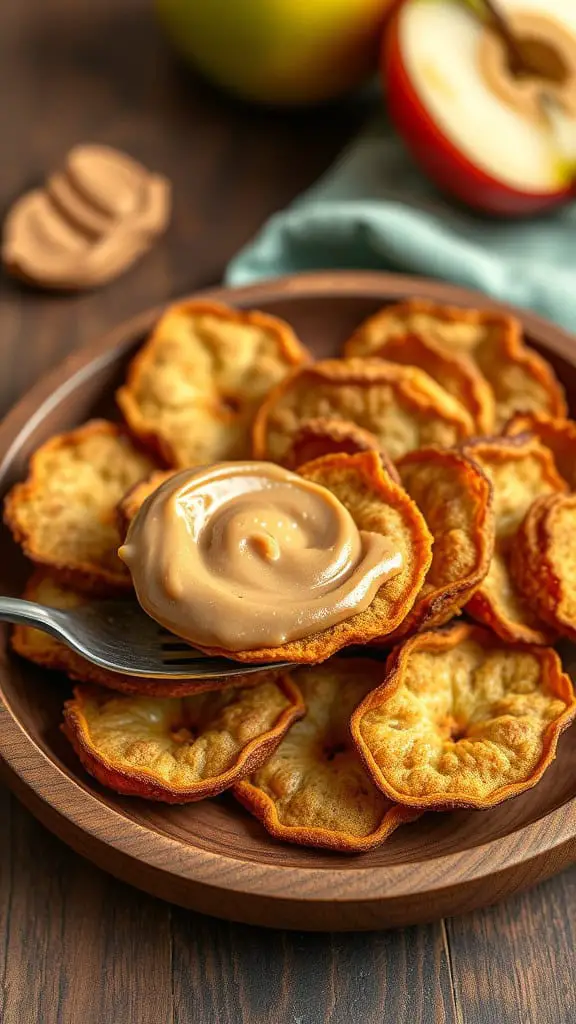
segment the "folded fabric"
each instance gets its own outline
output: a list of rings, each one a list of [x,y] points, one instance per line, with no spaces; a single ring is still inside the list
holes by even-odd
[[[576,332],[576,203],[545,216],[521,221],[502,221],[475,214],[442,197],[418,169],[384,118],[379,119],[350,147],[320,181],[284,211],[273,216],[254,239],[231,262],[225,275],[228,283],[238,285],[300,271],[333,268],[389,270],[441,278],[484,291],[497,299],[534,310]]]

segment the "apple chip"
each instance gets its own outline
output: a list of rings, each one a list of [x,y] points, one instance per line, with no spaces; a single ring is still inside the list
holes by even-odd
[[[557,467],[561,475],[567,482],[571,490],[576,490],[576,422],[568,419],[551,417],[543,413],[517,413],[505,426],[504,433],[509,436],[515,436],[525,433],[530,433],[534,435],[548,448],[552,451]]]
[[[491,628],[503,639],[512,642],[538,643],[546,644],[555,638],[549,626],[539,620],[515,584],[510,571],[510,559],[519,528],[529,508],[539,495],[564,491],[567,487],[556,470],[552,454],[535,438],[528,435],[514,438],[497,438],[472,442],[465,447],[465,453],[480,465],[493,485],[495,525],[495,548],[487,575],[467,605],[467,611],[475,618]]]
[[[563,390],[549,363],[523,344],[520,324],[515,318],[499,313],[441,305],[422,299],[415,299],[387,307],[365,325],[348,345],[346,354],[371,355],[390,342],[418,337],[448,353],[464,356],[472,360],[492,388],[495,401],[495,426],[500,429],[516,411],[542,411],[554,416],[566,416],[566,405]]]
[[[378,445],[395,461],[407,452],[431,444],[450,447],[473,434],[474,426],[470,415],[461,405],[422,370],[374,359],[327,360],[301,368],[279,384],[262,404],[254,422],[253,441],[254,458],[283,462],[301,425],[309,419],[323,418],[350,421],[376,436]]]
[[[511,566],[514,579],[536,614],[556,632],[576,640],[576,495],[554,494],[540,497],[530,508],[520,529],[512,552]]]
[[[332,849],[350,853],[367,851],[381,845],[400,824],[414,820],[419,813],[393,804],[372,782],[352,742],[349,724],[352,711],[371,689],[382,682],[384,663],[364,658],[334,658],[320,666],[301,669],[294,674],[307,708],[306,716],[291,728],[271,757],[252,776],[235,784],[234,794],[243,805],[258,818],[275,838],[304,845]]]
[[[31,458],[28,478],[10,491],[5,502],[5,520],[17,541],[31,560],[46,567],[61,579],[81,589],[102,594],[132,590],[130,575],[116,553],[121,542],[115,507],[125,493],[142,478],[150,476],[156,464],[137,449],[119,425],[100,420],[94,420],[70,432],[54,437],[39,448]]]
[[[153,494],[158,488],[175,474],[174,469],[164,471],[157,471],[147,478],[139,482],[127,492],[117,506],[117,512],[121,536],[125,536],[128,526],[145,500]]]
[[[422,588],[411,611],[390,637],[386,638],[387,643],[419,630],[446,623],[463,608],[487,575],[494,549],[494,516],[492,504],[492,487],[487,477],[477,464],[463,454],[453,451],[429,448],[407,454],[398,464],[401,481],[422,512],[434,540],[431,564]]]
[[[122,674],[104,669],[90,662],[48,634],[28,626],[18,625],[13,628],[11,636],[11,646],[16,653],[34,663],[49,669],[66,673],[72,680],[95,684],[123,693],[162,697],[183,696],[230,687],[230,680],[225,678],[201,680],[147,678]],[[24,598],[52,608],[69,609],[80,607],[89,600],[87,596],[70,588],[38,569],[28,582],[23,595]],[[243,686],[255,685],[259,680],[259,675],[253,674],[245,677],[242,682]]]
[[[349,358],[365,354],[395,363],[419,367],[461,403],[471,413],[477,433],[485,435],[493,431],[495,419],[495,405],[494,394],[487,381],[469,356],[444,349],[430,334],[418,333],[389,334],[390,316],[387,307],[361,324],[344,346],[344,355]]]
[[[377,452],[365,452],[354,455],[338,454],[325,456],[300,468],[299,473],[306,479],[325,487],[334,494],[350,513],[359,530],[384,535],[402,555],[402,567],[399,573],[385,581],[370,604],[365,610],[326,629],[301,639],[290,641],[280,646],[242,651],[232,651],[202,646],[207,653],[223,655],[237,660],[257,663],[282,661],[307,664],[321,662],[342,648],[389,634],[402,622],[410,610],[422,585],[431,560],[432,539],[422,515],[404,489],[393,481],[384,469]]]
[[[365,451],[378,451],[385,470],[399,483],[399,477],[393,463],[386,453],[380,448],[378,440],[374,435],[349,421],[324,419],[320,418],[304,421],[295,434],[290,448],[283,463],[290,469],[295,469],[308,462],[325,455],[339,453],[354,454]]]
[[[576,699],[570,678],[563,673],[559,657],[553,649],[526,645],[509,646],[487,630],[463,623],[449,630],[419,634],[394,650],[387,661],[385,681],[353,713],[351,727],[354,740],[374,781],[391,800],[413,808],[443,810],[458,807],[489,808],[534,786],[554,760],[558,738],[576,716]]]
[[[298,364],[310,358],[286,322],[259,312],[235,310],[208,301],[194,301],[171,306],[160,318],[151,336],[131,363],[126,381],[117,394],[118,403],[132,432],[162,457],[168,466],[180,468],[222,460],[246,457],[250,452],[250,431],[256,409],[270,389]]]
[[[300,692],[288,673],[280,671],[263,674],[257,686],[227,688],[218,692],[171,699],[113,694],[96,686],[82,685],[76,687],[73,698],[65,703],[63,729],[85,768],[102,784],[119,793],[172,803],[185,803],[216,795],[255,770],[269,757],[289,727],[305,710]]]

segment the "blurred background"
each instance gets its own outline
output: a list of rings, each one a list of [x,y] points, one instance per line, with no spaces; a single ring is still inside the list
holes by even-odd
[[[119,314],[126,312],[145,272],[149,302],[218,280],[232,257],[241,251],[227,275],[233,282],[321,265],[380,267],[443,276],[540,310],[572,327],[576,316],[560,277],[574,270],[570,239],[576,158],[576,7],[571,0],[314,0],[121,0],[94,5],[82,0],[5,0],[0,13],[3,87],[1,113],[5,157],[0,176],[3,209],[27,189],[41,184],[74,144],[93,141],[115,146],[168,176],[173,185],[173,217],[166,239],[116,284]],[[261,235],[256,234],[271,214],[282,209],[320,179],[311,193]],[[86,300],[91,312],[102,301],[96,294]],[[256,235],[256,246],[241,250]]]

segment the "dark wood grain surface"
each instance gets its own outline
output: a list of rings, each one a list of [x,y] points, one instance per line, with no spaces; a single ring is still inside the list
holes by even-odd
[[[164,904],[112,879],[67,850],[0,788],[0,1021],[4,1024],[253,1024],[405,1024],[568,1024],[576,1020],[575,985],[576,869],[527,894],[487,911],[404,932],[338,936],[272,932],[219,922]],[[227,260],[269,214],[319,176],[365,116],[361,104],[295,115],[255,111],[229,101],[175,69],[156,34],[147,0],[5,0],[0,5],[0,203],[3,210],[23,188],[36,183],[75,141],[104,141],[121,147],[173,178],[176,214],[166,239],[128,274],[104,290],[75,298],[49,297],[0,281],[0,414],[49,367],[69,351],[142,308],[218,280]]]

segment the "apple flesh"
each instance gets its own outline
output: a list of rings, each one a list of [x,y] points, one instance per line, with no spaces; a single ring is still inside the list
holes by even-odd
[[[382,66],[391,120],[419,165],[440,188],[474,208],[492,214],[511,216],[533,215],[576,196],[574,177],[561,158],[550,127],[545,121],[527,117],[497,96],[483,76],[478,61],[479,46],[487,28],[468,6],[450,0],[407,0],[393,15],[384,42]],[[576,37],[576,5],[573,0],[500,0],[500,7],[513,23],[515,12],[528,10],[554,18]]]
[[[194,63],[207,78],[242,97],[270,104],[293,105],[315,103],[332,99],[352,89],[377,70],[379,45],[387,7],[391,0],[156,0],[157,13],[166,33],[180,52]]]

